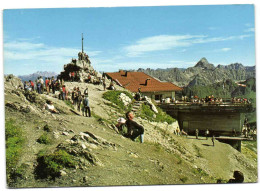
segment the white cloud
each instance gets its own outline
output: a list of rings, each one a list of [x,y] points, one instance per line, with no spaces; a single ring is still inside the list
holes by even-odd
[[[180,53],[185,52],[188,50],[186,49],[182,49],[177,52],[182,52]]]
[[[20,50],[32,50],[40,48],[43,48],[44,46],[44,44],[40,43],[36,43],[24,42],[20,42],[14,41],[12,42],[4,43],[4,47],[5,49]]]
[[[79,49],[72,48],[58,47],[54,47],[48,46],[42,43],[38,43],[28,42],[31,40],[24,39],[22,40],[20,39],[16,41],[9,41],[4,44],[4,58],[5,66],[7,66],[14,69],[18,66],[27,64],[27,68],[29,63],[31,63],[31,68],[34,67],[39,66],[39,70],[44,69],[44,65],[48,69],[53,66],[57,68],[58,65],[61,71],[63,65],[69,63],[72,57],[76,59]],[[87,51],[87,53],[90,57],[99,55],[102,51]],[[60,71],[55,71],[58,72]]]
[[[231,50],[231,48],[224,48],[220,49],[221,51],[226,52]]]
[[[78,49],[73,48],[55,47],[51,47],[47,46],[42,43],[38,43],[22,42],[12,41],[14,42],[9,42],[4,44],[4,55],[5,59],[15,60],[19,60],[23,59],[28,60],[28,59],[43,60],[48,60],[49,57],[53,57],[60,58],[58,57],[66,58],[70,58],[74,56],[75,57],[79,51]],[[101,51],[88,51],[89,56],[95,56],[101,53]]]
[[[179,60],[173,60],[169,61],[169,63],[183,63],[185,61]]]
[[[216,30],[218,28],[216,27],[208,27],[209,30]]]
[[[145,52],[157,51],[162,50],[166,50],[177,47],[187,47],[192,45],[192,41],[191,40],[195,38],[203,38],[203,36],[182,35],[158,35],[160,36],[156,36],[144,38],[138,41],[134,44],[126,47],[124,49],[127,53],[128,56],[137,56]]]
[[[246,23],[245,26],[247,27],[251,27],[253,25],[250,23]]]
[[[126,51],[127,56],[132,57],[136,57],[148,52],[166,50],[167,50],[180,47],[187,47],[191,46],[195,44],[209,43],[216,42],[232,40],[242,40],[251,36],[252,35],[227,36],[229,37],[209,37],[202,35],[161,35],[157,36],[147,37],[139,40],[135,43],[131,45],[127,46],[122,49]],[[181,49],[185,51],[187,49]]]
[[[255,32],[255,28],[251,27],[252,28],[248,28],[243,32]]]

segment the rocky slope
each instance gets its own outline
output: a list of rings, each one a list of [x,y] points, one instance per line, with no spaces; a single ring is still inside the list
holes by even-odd
[[[184,137],[178,136],[173,133],[178,123],[170,124],[153,122],[140,118],[134,118],[137,122],[143,125],[145,129],[145,142],[141,144],[126,138],[116,132],[113,127],[118,117],[123,117],[124,113],[116,105],[102,98],[104,92],[101,85],[71,82],[65,82],[70,91],[76,86],[83,90],[87,86],[89,90],[90,105],[92,112],[92,117],[84,117],[70,105],[61,100],[57,99],[57,95],[35,94],[34,100],[24,92],[17,88],[21,82],[15,77],[5,77],[5,115],[6,121],[14,120],[15,125],[21,127],[24,143],[21,154],[17,163],[12,169],[21,169],[8,175],[9,187],[44,187],[93,186],[126,185],[184,184],[215,183],[219,179],[225,181],[231,178],[234,170],[241,170],[245,176],[245,182],[257,182],[257,162],[255,152],[243,146],[242,153],[240,153],[227,144],[216,142],[213,148],[211,141],[201,137],[198,141],[192,137]],[[59,114],[52,114],[42,108],[47,99],[52,100]],[[50,172],[51,166],[66,159],[66,163],[56,172]],[[44,134],[50,137],[50,143],[42,144],[38,139]],[[54,156],[63,156],[59,160]],[[120,91],[120,87],[115,87]]]
[[[220,65],[216,67],[212,64],[208,62],[206,58],[203,58],[197,62],[194,67],[190,67],[186,69],[171,68],[165,69],[155,69],[157,70],[149,69],[138,69],[138,70],[146,73],[163,81],[170,81],[177,85],[182,87],[186,86],[203,85],[208,85],[214,83],[223,81],[225,79],[229,79],[237,81],[245,80],[251,77],[255,77],[255,66],[251,67],[244,67],[242,64],[238,63],[231,64],[226,66]]]

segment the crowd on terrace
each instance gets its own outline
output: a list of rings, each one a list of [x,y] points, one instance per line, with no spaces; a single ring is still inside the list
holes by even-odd
[[[181,99],[169,98],[161,99],[160,102],[163,103],[179,103],[196,104],[216,104],[216,105],[225,103],[240,104],[248,104],[252,102],[249,99],[245,98],[236,98],[236,97],[229,99],[224,99],[220,97],[214,97],[214,95],[210,95],[205,97],[206,98],[199,98],[196,94],[195,96],[191,96],[190,98],[186,96],[182,96]]]

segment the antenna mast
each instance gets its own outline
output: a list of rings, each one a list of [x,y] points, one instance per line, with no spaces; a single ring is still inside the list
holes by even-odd
[[[84,38],[83,37],[83,32],[82,34],[82,54],[84,52],[83,47],[83,42]]]

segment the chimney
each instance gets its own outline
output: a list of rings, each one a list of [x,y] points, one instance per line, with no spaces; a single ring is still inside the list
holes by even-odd
[[[147,78],[145,82],[146,87],[147,86],[151,84],[150,80],[152,79],[148,78]]]

